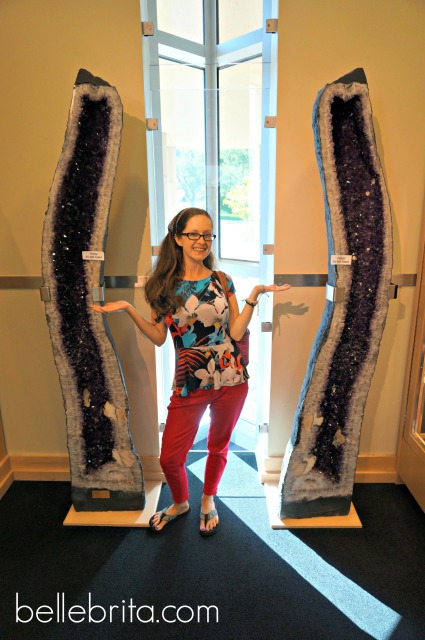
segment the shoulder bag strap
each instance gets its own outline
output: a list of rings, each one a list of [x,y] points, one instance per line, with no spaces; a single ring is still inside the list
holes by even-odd
[[[221,271],[217,271],[215,272],[219,280],[221,286],[224,292],[227,299],[228,299],[228,288],[227,279],[225,273]]]

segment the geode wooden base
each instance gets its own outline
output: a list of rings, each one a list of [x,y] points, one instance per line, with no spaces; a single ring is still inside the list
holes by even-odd
[[[122,125],[122,106],[116,88],[80,69],[74,89],[64,144],[52,184],[43,232],[42,261],[43,289],[47,318],[56,366],[58,370],[65,408],[71,472],[72,501],[76,511],[141,510],[145,504],[143,470],[129,433],[127,394],[118,358],[105,316],[89,309],[94,300],[101,300],[103,287],[103,253],[105,248],[110,204],[120,145]]]
[[[363,69],[358,69],[320,90],[314,106],[313,119],[316,154],[323,185],[329,250],[328,300],[310,357],[294,420],[291,436],[284,458],[279,488],[280,496],[280,518],[299,518],[348,514],[352,496],[363,415],[387,314],[392,265],[392,231],[390,207],[382,170],[376,148],[367,83]]]

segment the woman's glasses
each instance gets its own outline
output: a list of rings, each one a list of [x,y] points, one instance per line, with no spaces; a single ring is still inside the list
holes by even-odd
[[[215,234],[207,233],[201,234],[197,232],[185,232],[187,233],[183,233],[177,234],[181,236],[185,236],[190,240],[196,241],[198,240],[202,237],[205,241],[209,242],[215,239],[216,235]]]

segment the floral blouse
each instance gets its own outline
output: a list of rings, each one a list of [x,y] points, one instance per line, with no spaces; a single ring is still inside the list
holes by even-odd
[[[228,302],[217,275],[214,271],[210,276],[199,281],[182,280],[176,291],[180,295],[185,299],[185,304],[172,315],[168,314],[165,319],[173,340],[176,354],[176,365],[173,388],[177,395],[185,396],[196,389],[218,389],[224,386],[233,386],[243,383],[249,378],[243,358],[228,332],[229,307]],[[228,298],[235,294],[234,282],[228,277]]]

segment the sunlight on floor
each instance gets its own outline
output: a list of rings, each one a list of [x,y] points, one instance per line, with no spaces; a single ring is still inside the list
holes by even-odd
[[[228,466],[221,482],[218,497],[230,509],[281,558],[286,562],[303,578],[357,626],[376,640],[389,640],[401,619],[399,615],[326,562],[316,553],[288,530],[274,530],[270,527],[263,487],[259,482],[257,472],[236,455],[230,453]],[[190,471],[203,482],[205,457],[187,466]]]

